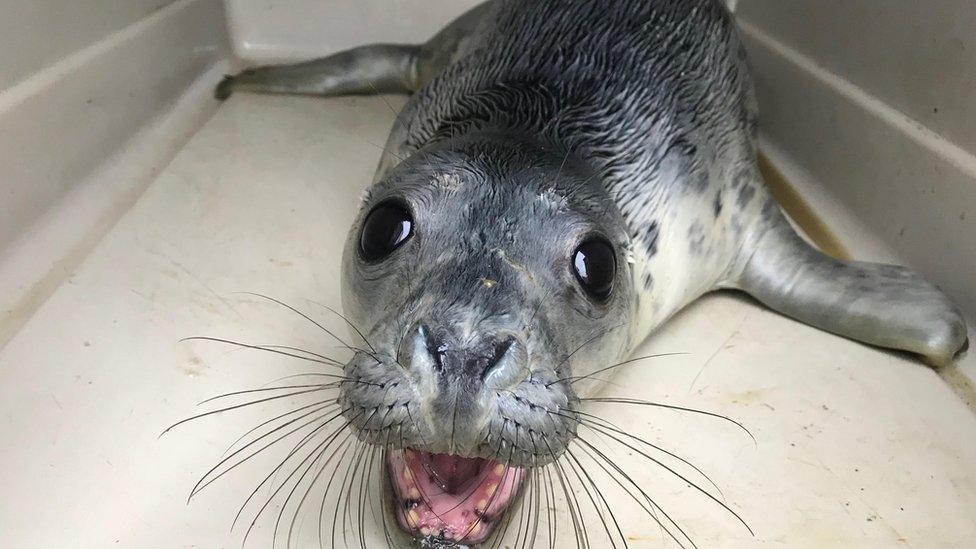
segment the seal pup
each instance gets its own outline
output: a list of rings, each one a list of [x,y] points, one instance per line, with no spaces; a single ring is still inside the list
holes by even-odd
[[[344,368],[338,404],[357,438],[384,451],[384,516],[399,527],[387,538],[396,545],[469,546],[484,543],[506,519],[531,473],[557,462],[577,436],[581,397],[599,387],[592,375],[622,362],[648,334],[697,297],[717,289],[739,289],[789,317],[858,341],[914,353],[933,363],[949,363],[967,340],[961,312],[935,287],[904,267],[838,260],[820,253],[796,234],[762,183],[756,160],[757,108],[745,54],[730,14],[719,0],[494,0],[477,6],[423,45],[368,45],[298,65],[257,67],[225,79],[215,92],[221,99],[237,92],[325,95],[411,93],[390,135],[372,186],[364,195],[342,256],[343,307],[364,342]]]

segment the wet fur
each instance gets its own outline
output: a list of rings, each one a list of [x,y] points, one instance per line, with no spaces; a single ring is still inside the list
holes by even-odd
[[[403,110],[388,146],[397,156],[407,156],[430,144],[485,128],[503,128],[558,145],[594,170],[626,222],[629,234],[628,248],[636,261],[633,277],[645,287],[639,305],[638,322],[631,328],[633,344],[685,304],[729,278],[741,239],[767,198],[756,176],[754,160],[755,105],[744,56],[725,8],[716,2],[596,2],[544,0],[533,2],[499,2],[457,55],[457,60],[418,91]],[[716,211],[713,201],[726,205]]]
[[[745,55],[727,10],[716,0],[531,0],[495,0],[474,9],[422,46],[370,45],[300,65],[258,68],[224,80],[217,93],[224,97],[235,91],[329,95],[394,91],[414,93],[395,122],[373,185],[365,195],[343,259],[344,310],[362,341],[330,390],[341,389],[334,410],[357,437],[353,457],[407,447],[496,458],[507,464],[534,467],[519,513],[519,539],[530,543],[520,519],[554,503],[557,479],[570,509],[578,545],[583,538],[581,502],[565,487],[572,471],[600,516],[607,538],[628,545],[612,517],[599,511],[603,491],[587,475],[601,469],[681,546],[694,546],[693,540],[623,471],[578,432],[584,426],[669,471],[730,512],[723,502],[642,450],[688,462],[579,409],[597,385],[592,374],[614,370],[655,327],[702,294],[720,288],[741,288],[777,310],[814,325],[868,343],[907,350],[944,364],[965,344],[965,326],[958,311],[939,290],[905,268],[829,259],[798,238],[762,184],[756,164],[756,106]],[[480,349],[499,333],[516,338],[519,351],[502,387],[474,379],[460,361],[455,370],[439,371],[423,352],[432,331],[452,349]],[[359,228],[371,207],[391,197],[408,204],[417,220],[417,236],[380,264],[365,264],[356,254]],[[603,306],[586,299],[571,277],[568,258],[583,235],[598,232],[615,244],[620,268],[614,298]],[[670,408],[660,403],[608,399],[621,405]]]

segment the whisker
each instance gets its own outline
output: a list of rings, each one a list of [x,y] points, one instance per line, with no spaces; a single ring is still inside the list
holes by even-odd
[[[257,444],[267,437],[307,417],[330,408],[333,404],[321,404],[321,406],[287,422],[264,434],[221,460],[201,477],[191,490],[188,501],[208,486],[252,458],[284,439],[333,413],[331,410],[308,421],[280,436],[237,462],[216,476],[209,477],[223,465],[227,463],[242,453],[248,448]],[[342,414],[340,412],[328,420],[329,421]]]
[[[499,482],[493,491],[486,504],[485,509],[490,509],[492,505],[496,500],[498,494],[504,486],[512,469],[509,464],[514,453],[514,445],[506,461],[505,469]],[[482,523],[483,519],[483,515],[478,515],[477,519],[462,537],[466,538],[471,534],[478,525]],[[504,537],[505,531],[495,535],[499,544]],[[507,532],[507,525],[511,522],[506,520],[505,532]],[[501,443],[497,448],[501,449]]]
[[[272,549],[276,546],[279,531],[284,514],[288,507],[289,503],[301,485],[303,481],[316,464],[325,454],[328,450],[331,444],[323,443],[311,451],[306,459],[307,460],[314,455],[315,457],[309,461],[304,471],[299,477],[281,505],[274,527],[272,537]],[[298,515],[301,505],[298,505],[293,516],[293,520],[290,524],[288,534],[286,540],[286,545],[290,545],[294,520]],[[292,476],[299,471],[302,467],[303,462],[293,470]],[[286,486],[291,474],[282,484],[282,488]],[[343,430],[338,430],[334,435],[340,434]],[[348,438],[353,433],[349,432],[346,436]],[[269,504],[274,495],[274,494],[269,499]],[[330,457],[334,457],[334,452]],[[327,465],[328,461],[323,466]]]
[[[246,546],[246,542],[257,522],[275,498],[307,461],[318,453],[320,449],[328,448],[349,423],[348,422],[327,437],[325,441],[316,446],[295,468],[270,495],[254,517],[247,529],[244,536],[242,546]],[[283,460],[279,465],[275,467],[255,489],[241,507],[234,521],[235,526],[246,507],[262,487],[279,471],[286,465],[291,458],[295,455],[319,432],[327,426],[325,422],[303,438]]]
[[[306,377],[326,377],[330,378],[336,374],[330,374],[318,372],[307,372],[309,373],[293,374],[289,375],[278,378],[269,383],[275,383],[291,379]],[[344,382],[340,381],[333,382],[323,385],[330,385],[335,387],[339,387]]]
[[[595,427],[592,425],[587,425],[591,429],[604,429],[604,434],[620,444],[637,453],[646,459],[663,468],[668,472],[686,483],[716,503],[733,516],[748,530],[751,535],[755,535],[752,529],[740,515],[726,504],[676,470],[632,445],[618,438],[614,435],[608,432],[608,428]],[[652,444],[644,442],[650,446],[680,460],[701,472],[699,469],[685,460]],[[633,436],[626,433],[621,433],[627,436]]]
[[[573,523],[577,547],[579,549],[586,546],[585,544],[581,546],[581,543],[587,539],[585,535],[581,536],[584,532],[581,528],[581,517],[578,517],[573,505],[574,497],[571,501],[570,491],[567,487],[564,477],[561,470],[557,465],[555,469],[557,479],[563,489],[564,497],[570,512],[570,516]],[[558,460],[554,452],[546,439],[542,439],[548,449],[553,459],[552,464],[558,464]]]
[[[316,358],[331,361],[341,366],[343,365],[342,361],[325,355],[297,347],[282,345],[261,344],[261,347],[272,349],[281,349],[305,353],[306,354]]]
[[[394,547],[394,543],[387,520],[386,514],[381,509],[380,516],[380,521],[382,525],[384,537],[387,543],[388,547]],[[388,445],[382,449],[381,462],[381,467],[388,463],[390,448]],[[380,497],[379,505],[381,506],[385,503],[382,497]],[[382,482],[382,472],[380,475],[380,482]],[[321,546],[320,549],[324,549]]]
[[[320,547],[324,548],[325,546],[323,537],[325,528],[324,519],[325,510],[328,499],[328,495],[331,491],[333,483],[337,476],[340,466],[351,448],[354,454],[358,446],[358,440],[352,439],[353,444],[347,444],[344,448],[340,457],[332,471],[321,500],[318,522],[318,534]],[[339,502],[338,497],[335,504],[338,509]],[[332,533],[334,538],[334,525]],[[333,543],[330,547],[334,547],[334,539]]]
[[[352,496],[354,487],[357,477],[359,478],[359,493],[362,493],[363,474],[365,473],[365,460],[366,452],[371,448],[370,444],[364,443],[362,447],[362,451],[353,473],[347,494],[345,507],[346,511],[343,522],[343,534],[344,542],[348,548],[346,538],[345,517],[349,516],[350,529],[355,533],[353,529],[358,521],[354,521],[350,513],[358,511],[360,505],[351,505],[353,502]]]
[[[758,446],[758,442],[754,436],[744,425],[737,421],[721,414],[690,408],[636,399],[611,397],[593,397],[578,399],[582,402],[594,402],[655,407],[698,414],[724,420],[736,426],[750,436],[754,444]]]
[[[281,386],[244,390],[226,393],[209,398],[198,403],[199,406],[218,400],[242,395],[259,393],[283,390],[304,389],[316,388],[322,390],[329,388],[338,388],[336,387],[328,387],[324,384],[307,384],[303,385],[299,385]],[[343,378],[347,380],[352,378]]]
[[[348,345],[344,340],[315,320],[300,310],[279,300],[262,294],[251,292],[239,292],[239,293],[264,299],[270,301],[288,309],[304,318],[319,328],[343,345]]]
[[[345,491],[346,481],[350,479],[350,474],[354,463],[358,463],[357,455],[362,449],[364,443],[357,441],[349,462],[343,475],[342,481],[339,485],[338,499],[337,499],[334,511],[332,527],[332,546],[336,547],[336,536],[338,523],[338,519],[340,512],[340,501],[345,503],[349,499],[343,499],[343,492]],[[343,529],[343,536],[345,536],[345,532]]]
[[[703,471],[688,460],[664,448],[624,431],[611,422],[601,417],[578,410],[566,408],[566,410],[582,416],[582,419],[569,415],[546,410],[547,414],[565,418],[589,429],[596,435],[609,438],[614,438],[610,434],[599,428],[602,428],[623,435],[669,456],[687,465],[696,471],[707,481],[724,497],[724,493],[712,479]],[[554,428],[557,425],[553,421]]]
[[[604,372],[627,365],[647,359],[674,356],[687,355],[690,353],[663,353],[658,354],[642,356],[608,366],[583,376],[570,376],[562,378],[546,384],[547,387],[560,382],[569,381],[573,384]]]
[[[373,465],[377,454],[381,447],[377,445],[373,445],[367,468],[366,477],[364,481],[364,488],[361,488],[360,517],[359,528],[361,549],[366,549],[365,519],[367,507],[374,512],[374,520],[375,518],[375,508],[372,507],[371,491],[373,471],[375,470]]]
[[[687,465],[693,469],[704,478],[724,497],[721,488],[703,471],[697,466],[681,456],[662,447],[636,436],[621,429],[612,423],[596,416],[578,411],[579,414],[596,419],[603,423],[602,425],[593,420],[584,420],[583,425],[597,433],[602,433],[596,427],[600,427],[631,439],[663,453]],[[603,433],[606,437],[610,435]]]
[[[579,481],[581,486],[589,499],[592,507],[600,519],[609,541],[611,545],[614,549],[617,547],[608,525],[598,504],[595,497],[591,492],[590,487],[575,466],[573,461],[571,460],[567,462],[570,469]],[[624,546],[626,547],[626,541],[624,541]]]
[[[564,493],[564,498],[569,508],[570,516],[574,524],[577,546],[583,549],[589,548],[589,542],[588,537],[583,520],[576,506],[578,502],[571,487],[567,481],[563,471],[557,464],[555,470],[557,478],[562,486]],[[553,463],[558,464],[558,462]]]
[[[552,481],[550,471],[548,467],[543,467],[540,474],[545,473],[547,482],[545,483],[547,515],[547,535],[549,539],[549,545],[550,549],[555,549],[557,526],[557,514],[555,508],[555,495],[553,491],[554,487]]]
[[[593,343],[605,337],[615,330],[616,330],[629,324],[629,321],[603,330],[598,334],[585,341],[578,347],[570,353],[559,363],[553,368],[553,371],[558,372],[560,368],[570,360],[577,353],[588,345]]]
[[[268,352],[302,360],[336,367],[343,368],[343,364],[331,359],[327,360],[323,360],[291,353],[268,347],[249,344],[221,338],[198,336],[180,339],[179,342],[196,341],[206,341],[222,343],[244,348]]]
[[[372,90],[375,96],[379,98],[388,108],[395,116],[395,124],[400,124],[401,120],[402,112],[399,112],[393,108],[391,104],[387,101],[384,95],[378,90],[371,80],[370,82],[366,82]]]
[[[360,347],[355,346],[341,345],[337,345],[336,348],[348,350],[365,355],[372,359],[378,363],[384,362],[374,353]]]
[[[571,449],[567,448],[566,453],[577,466],[580,472],[584,475],[596,494],[601,500],[609,515],[620,538],[620,540],[625,548],[629,546],[627,540],[622,531],[622,529],[611,506],[588,471],[583,467],[581,462]],[[612,536],[608,533],[612,544]],[[604,519],[601,512],[601,520],[605,520]],[[606,529],[606,524],[605,521],[603,522]]]
[[[683,549],[686,545],[654,513],[652,509],[658,509],[667,520],[693,547],[697,549],[697,545],[677,522],[640,487],[637,483],[612,460],[597,448],[581,437],[577,437],[576,440],[581,447],[602,470],[636,502],[648,513],[667,534],[673,540]],[[652,507],[648,508],[627,488],[625,484],[606,468],[604,463],[612,468],[617,474],[637,491]],[[601,459],[595,459],[594,454]]]
[[[331,312],[343,320],[351,329],[355,331],[367,346],[375,353],[377,351],[365,336],[361,330],[345,316],[336,310],[329,306],[312,300],[306,300],[311,303],[323,308]]]
[[[336,468],[341,461],[349,444],[349,439],[353,436],[353,432],[349,431],[344,439],[339,444],[334,451],[318,470],[318,471],[309,484],[304,494],[298,504],[295,513],[289,526],[289,532],[286,549],[290,549],[292,536],[291,533],[296,523],[299,511],[304,505],[312,490],[317,483],[322,474],[326,471],[329,463],[338,456],[336,463]]]
[[[530,509],[530,506],[526,505],[525,498],[527,494],[523,493],[518,504],[519,521],[516,531],[516,537],[512,547],[515,548],[519,547],[524,542],[523,537],[523,523],[528,524],[526,517],[526,511]],[[525,532],[525,537],[527,537],[527,532]]]
[[[602,173],[598,170],[594,170],[589,176],[578,185],[567,193],[566,194],[566,198],[572,197],[575,194],[581,190],[592,180],[597,177],[602,177]]]
[[[268,397],[207,412],[190,417],[180,421],[170,426],[159,435],[161,437],[173,429],[179,426],[192,421],[213,415],[225,412],[239,409],[289,397],[307,394],[317,392],[324,389],[319,388],[292,392],[284,395],[277,395],[272,397]]]
[[[531,541],[527,546],[530,549],[535,546],[537,540],[541,513],[541,493],[539,472],[537,468],[532,468],[532,491],[534,502],[534,511],[535,521],[534,519]]]
[[[395,157],[401,162],[405,161],[406,158],[388,149],[388,148],[373,142],[369,140],[363,139],[366,143],[374,147]]]

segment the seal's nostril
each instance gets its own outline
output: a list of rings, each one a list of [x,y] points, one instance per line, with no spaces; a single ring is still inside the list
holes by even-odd
[[[408,330],[402,340],[398,353],[398,362],[405,370],[421,376],[440,371],[444,368],[440,356],[431,351],[437,348],[431,336],[432,331],[423,325],[415,324],[413,328]]]
[[[515,386],[526,378],[528,373],[527,364],[527,351],[523,342],[514,337],[508,337],[495,345],[495,355],[490,366],[483,372],[482,378],[486,386],[493,389],[505,389]]]
[[[496,368],[504,359],[515,343],[514,337],[509,337],[495,343],[493,355],[487,362],[481,374],[483,380],[487,378],[490,372]]]
[[[499,389],[513,386],[526,377],[527,352],[523,340],[507,333],[488,335],[459,344],[465,340],[445,327],[417,323],[408,333],[400,352],[404,359],[404,367],[415,375],[415,382],[420,379],[439,380],[435,382],[449,388],[452,383],[462,383],[465,389],[477,391],[483,386]]]
[[[431,358],[436,369],[439,371],[444,371],[444,365],[445,355],[449,349],[444,341],[443,337],[436,336],[434,331],[421,325],[420,331],[425,343],[427,351]]]

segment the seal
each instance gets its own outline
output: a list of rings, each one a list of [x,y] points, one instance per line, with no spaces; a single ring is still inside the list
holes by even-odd
[[[487,542],[514,507],[529,478],[562,459],[582,422],[581,398],[600,388],[593,376],[622,363],[645,337],[691,301],[715,289],[743,290],[776,311],[822,329],[869,344],[916,353],[932,363],[949,363],[966,342],[966,328],[959,310],[935,287],[904,267],[831,259],[798,237],[763,184],[757,165],[757,107],[745,53],[727,9],[719,0],[495,0],[477,6],[423,45],[368,45],[298,65],[257,67],[225,79],[215,92],[221,99],[238,92],[323,95],[411,93],[390,135],[372,186],[366,192],[343,254],[343,310],[364,341],[344,368],[337,401],[341,415],[364,447],[383,449],[385,518],[399,527],[387,533],[391,545],[470,546]]]

